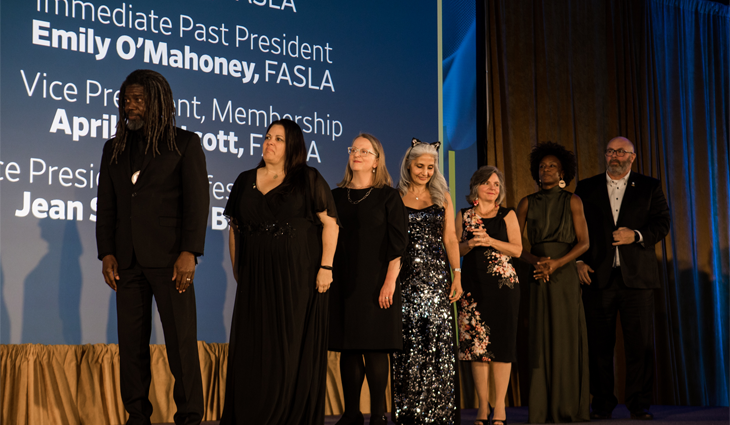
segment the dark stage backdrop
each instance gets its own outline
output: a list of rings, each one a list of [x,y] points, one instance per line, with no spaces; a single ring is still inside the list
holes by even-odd
[[[667,241],[656,248],[664,288],[655,294],[656,404],[728,405],[729,366],[728,321],[730,258],[730,192],[728,99],[730,10],[729,6],[698,0],[569,0],[551,1],[529,0],[489,0],[488,5],[489,125],[482,155],[506,172],[508,198],[513,204],[538,188],[529,173],[528,153],[538,141],[557,141],[577,153],[579,180],[605,171],[603,153],[607,140],[620,134],[634,141],[638,152],[634,171],[661,179],[671,210],[672,224]],[[617,393],[623,399],[623,366],[619,360]],[[527,389],[527,370],[519,367],[521,383]],[[521,366],[526,365],[526,347],[522,347]],[[522,403],[526,404],[526,391],[522,391]],[[527,341],[525,332],[517,341]]]
[[[235,290],[226,245],[226,224],[221,215],[229,191],[238,173],[256,166],[267,123],[282,116],[296,119],[304,129],[310,164],[319,169],[332,187],[342,179],[347,159],[346,148],[360,131],[373,133],[384,143],[389,170],[394,177],[412,137],[427,141],[439,140],[440,1],[359,1],[287,0],[143,1],[91,0],[87,1],[19,0],[1,2],[0,120],[0,232],[2,248],[0,275],[0,343],[74,344],[116,342],[114,293],[104,284],[97,259],[94,231],[96,185],[103,142],[111,137],[117,117],[117,89],[133,69],[148,68],[160,72],[170,81],[177,104],[177,125],[200,133],[208,164],[211,206],[205,253],[196,275],[199,339],[209,342],[227,342]],[[161,327],[157,321],[152,343],[162,343]]]

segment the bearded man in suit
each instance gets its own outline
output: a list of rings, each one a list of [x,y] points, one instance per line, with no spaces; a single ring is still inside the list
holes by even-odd
[[[614,370],[613,366],[617,316],[619,312],[624,339],[626,362],[626,405],[633,419],[650,420],[654,417],[648,410],[651,403],[654,372],[653,327],[654,308],[653,303],[654,290],[661,287],[655,251],[655,245],[664,239],[670,229],[670,212],[659,180],[632,172],[631,167],[637,155],[633,143],[625,137],[616,137],[609,141],[605,153],[607,172],[579,181],[575,192],[583,201],[590,241],[590,249],[580,257],[577,266],[583,289],[582,293],[587,325],[589,351],[590,389],[593,396],[591,419],[609,419],[618,401],[614,394]]]
[[[174,377],[173,397],[177,407],[174,419],[177,425],[201,424],[204,413],[202,382],[198,355],[195,295],[193,283],[197,257],[203,254],[209,204],[208,181],[204,155],[198,135],[175,127],[175,107],[170,86],[161,74],[149,70],[136,70],[127,77],[120,89],[119,122],[114,138],[106,142],[103,150],[98,188],[96,233],[98,253],[105,281],[116,293],[122,401],[129,416],[127,424],[150,424],[152,406],[148,397],[151,379],[149,345],[152,321],[151,304],[154,295],[163,328],[170,369]]]

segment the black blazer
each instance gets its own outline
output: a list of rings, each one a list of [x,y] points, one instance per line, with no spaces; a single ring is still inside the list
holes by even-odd
[[[612,232],[620,227],[637,230],[643,235],[643,242],[619,246],[619,256],[624,283],[627,287],[648,289],[661,288],[654,245],[659,242],[668,234],[670,225],[670,215],[667,202],[659,180],[633,172],[631,172],[628,179],[617,222],[614,224],[609,198],[605,173],[582,180],[578,183],[575,193],[582,199],[590,240],[590,249],[579,258],[592,268],[595,272],[591,277],[593,284],[601,288],[608,287],[615,251]]]
[[[172,267],[182,251],[188,251],[198,256],[203,254],[209,205],[208,180],[205,159],[199,137],[194,133],[177,128],[176,141],[179,152],[169,150],[165,144],[159,147],[160,153],[155,155],[146,155],[136,184],[131,183],[130,148],[128,144],[115,163],[111,163],[113,148],[113,139],[106,142],[103,151],[97,191],[97,212],[96,231],[98,259],[110,254],[115,255],[120,269],[130,267],[134,253],[139,264],[144,267]]]

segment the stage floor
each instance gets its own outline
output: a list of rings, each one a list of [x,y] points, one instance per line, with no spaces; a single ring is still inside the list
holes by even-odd
[[[652,406],[651,411],[654,415],[655,419],[652,423],[656,425],[664,423],[675,425],[689,425],[693,424],[710,425],[728,425],[730,421],[730,408],[726,407],[669,406]],[[518,407],[516,408],[507,408],[507,417],[510,424],[527,423],[528,407]],[[614,411],[612,420],[600,421],[608,425],[611,421],[620,420],[622,424],[633,423],[647,423],[643,421],[632,421],[628,410],[623,405],[619,405]],[[461,413],[461,424],[466,425],[471,425],[476,417],[477,409],[463,409]],[[324,425],[334,425],[340,416],[326,416]],[[203,422],[204,425],[218,425],[217,421]],[[365,415],[367,425],[370,415]]]

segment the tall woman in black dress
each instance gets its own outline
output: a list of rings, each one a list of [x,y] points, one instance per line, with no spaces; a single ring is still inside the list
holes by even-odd
[[[407,213],[397,190],[391,187],[392,180],[385,166],[385,157],[381,143],[371,134],[359,134],[348,149],[349,158],[343,181],[332,191],[342,228],[339,235],[334,265],[334,280],[330,297],[330,329],[329,350],[341,352],[340,367],[345,403],[345,412],[337,425],[364,424],[364,419],[360,410],[360,397],[363,380],[366,375],[370,391],[371,415],[370,424],[385,424],[385,392],[389,371],[388,353],[402,348],[402,322],[400,289],[396,282],[407,241]]]
[[[504,425],[506,419],[505,398],[509,382],[512,362],[516,362],[516,338],[520,293],[519,283],[510,257],[519,257],[522,250],[522,244],[517,217],[513,210],[499,206],[505,198],[503,175],[495,166],[483,166],[471,176],[470,189],[467,201],[473,204],[472,208],[463,209],[457,214],[455,226],[457,234],[460,238],[459,250],[464,259],[462,265],[462,282],[464,294],[459,303],[459,359],[471,362],[472,371],[479,400],[479,409],[476,424],[487,425],[488,403],[494,405],[494,424]],[[494,382],[495,394],[488,393],[490,376]]]
[[[548,423],[589,421],[589,373],[586,325],[575,259],[589,248],[588,231],[581,198],[563,189],[575,177],[576,163],[573,153],[557,143],[544,142],[536,145],[529,156],[531,173],[541,190],[522,199],[517,211],[521,232],[526,231],[531,249],[522,253],[522,259],[535,266],[534,277],[530,283],[529,346],[530,385],[528,423]]]
[[[230,218],[230,249],[233,272],[238,284],[232,322],[225,401],[220,424],[294,425],[323,423],[326,385],[328,290],[332,280],[332,265],[338,234],[336,209],[329,187],[317,170],[305,164],[306,153],[303,135],[299,126],[289,119],[275,121],[268,127],[263,147],[263,158],[258,167],[240,174],[235,183],[224,212]]]

